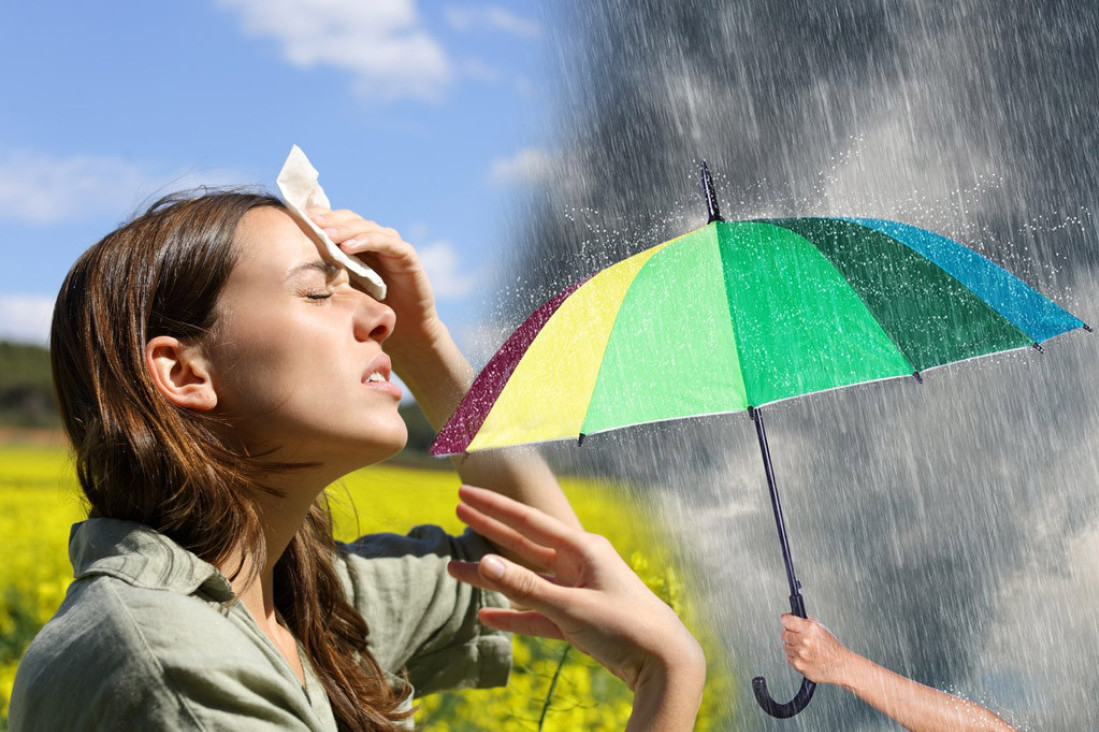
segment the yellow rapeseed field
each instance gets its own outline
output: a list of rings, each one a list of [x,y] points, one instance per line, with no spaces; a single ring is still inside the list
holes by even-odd
[[[72,575],[66,549],[70,526],[84,515],[69,455],[60,447],[0,445],[0,531],[5,547],[5,561],[0,564],[0,730],[7,730],[8,701],[18,661],[29,642],[60,604]],[[622,730],[630,713],[631,696],[624,684],[579,652],[561,642],[517,637],[514,646],[514,668],[507,688],[438,694],[419,700],[418,728],[448,732],[483,730],[514,732],[533,730]],[[383,531],[404,532],[416,524],[432,523],[456,533],[464,529],[454,515],[459,479],[449,470],[427,470],[383,465],[361,470],[329,488],[338,538],[348,540],[362,534]],[[623,498],[624,492],[612,485],[588,480],[564,479],[562,483],[585,526],[605,534],[655,592],[675,607],[707,646],[707,634],[693,622],[694,610],[685,600],[679,573],[644,521]],[[720,669],[712,668],[698,730],[727,729],[735,700],[728,678]]]

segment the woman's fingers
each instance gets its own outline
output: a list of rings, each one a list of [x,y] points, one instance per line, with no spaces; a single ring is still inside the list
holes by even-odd
[[[396,230],[365,219],[351,211],[346,210],[330,211],[315,209],[308,212],[311,218],[341,249],[350,254],[373,254],[393,258],[408,257],[414,253],[413,247],[402,239]]]
[[[448,563],[448,572],[457,579],[481,588],[499,592],[514,603],[533,610],[553,614],[555,609],[565,605],[567,588],[560,587],[550,579],[496,555],[486,555],[478,563],[452,562]]]
[[[377,245],[395,245],[402,244],[407,247],[396,230],[365,219],[351,211],[342,210],[323,213],[310,212],[311,219],[319,226],[337,243],[346,248],[373,243]]]
[[[461,503],[455,508],[458,518],[480,535],[498,547],[505,550],[537,567],[551,570],[555,567],[557,554],[556,550],[541,545],[529,539],[507,525],[488,516],[465,503]]]
[[[507,632],[530,636],[535,636],[560,640],[567,640],[557,625],[543,614],[535,611],[524,611],[501,608],[482,608],[478,614],[479,620],[486,625]]]
[[[553,549],[557,549],[572,542],[581,532],[542,512],[499,494],[488,490],[464,485],[459,488],[459,495],[464,503],[486,516],[512,529],[520,535],[534,542]]]
[[[386,257],[394,258],[411,256],[414,251],[413,247],[402,239],[396,232],[388,233],[388,231],[359,231],[357,232],[347,232],[348,238],[341,240],[331,234],[329,234],[339,245],[342,250],[350,254],[373,254]]]

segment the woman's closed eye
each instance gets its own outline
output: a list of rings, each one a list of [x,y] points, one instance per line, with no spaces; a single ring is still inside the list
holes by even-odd
[[[311,302],[322,302],[332,297],[341,285],[349,284],[347,271],[328,262],[317,260],[297,267],[291,272],[291,277],[298,280],[297,295]]]
[[[305,299],[316,302],[324,301],[332,297],[333,293],[332,291],[326,289],[324,290],[310,290],[302,293],[302,295]]]

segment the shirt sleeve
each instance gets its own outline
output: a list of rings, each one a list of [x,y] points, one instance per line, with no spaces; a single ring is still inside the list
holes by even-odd
[[[349,591],[349,598],[368,623],[368,646],[385,672],[398,676],[405,670],[418,696],[441,690],[468,687],[484,688],[506,684],[511,662],[511,635],[482,625],[476,616],[480,607],[508,607],[507,599],[496,593],[483,591],[451,578],[445,567],[450,560],[475,561],[492,550],[484,539],[470,530],[458,537],[450,536],[437,526],[417,526],[407,535],[374,533],[342,547],[336,567]]]

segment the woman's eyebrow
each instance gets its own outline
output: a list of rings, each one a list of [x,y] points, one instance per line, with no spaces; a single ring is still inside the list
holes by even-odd
[[[287,279],[291,279],[303,272],[310,271],[318,271],[325,275],[326,279],[332,279],[338,276],[341,272],[343,268],[333,263],[319,259],[296,266],[288,272]]]

